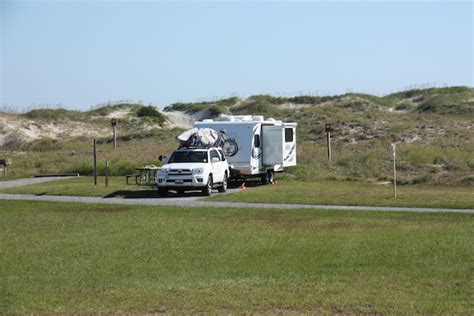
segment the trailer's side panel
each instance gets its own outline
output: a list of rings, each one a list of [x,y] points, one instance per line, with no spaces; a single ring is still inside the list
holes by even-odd
[[[258,174],[260,167],[260,154],[259,149],[254,148],[254,134],[260,134],[260,123],[256,122],[234,122],[218,121],[216,122],[196,122],[193,126],[200,128],[211,128],[217,131],[225,130],[227,138],[235,140],[238,146],[238,150],[236,154],[227,158],[230,165],[244,175]]]
[[[263,150],[262,154],[263,158],[263,165],[271,166],[279,164],[283,164],[284,144],[284,130],[283,126],[270,126],[262,126],[262,142]]]

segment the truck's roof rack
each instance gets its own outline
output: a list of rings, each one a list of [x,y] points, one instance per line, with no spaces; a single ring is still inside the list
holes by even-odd
[[[184,147],[179,147],[178,150],[187,149],[200,149],[204,150],[214,148],[219,149],[217,148],[221,148],[217,146],[182,146]]]

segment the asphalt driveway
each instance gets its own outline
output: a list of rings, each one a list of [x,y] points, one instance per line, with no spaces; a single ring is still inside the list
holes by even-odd
[[[15,200],[38,201],[61,202],[68,202],[96,204],[146,205],[178,206],[195,207],[208,207],[231,208],[253,208],[262,209],[266,208],[277,209],[311,209],[334,210],[365,211],[385,211],[408,212],[429,212],[470,213],[474,214],[474,209],[461,209],[427,208],[395,207],[365,206],[324,205],[284,204],[262,203],[230,202],[214,202],[206,201],[204,197],[196,194],[182,195],[169,194],[171,195],[161,198],[123,198],[109,197],[111,198],[95,197],[59,196],[16,194],[0,194],[0,200]],[[17,186],[34,184],[66,178],[62,177],[56,177],[54,178],[40,178],[22,179],[0,182],[0,189],[3,189]],[[228,193],[234,193],[239,191],[239,189],[229,189]]]

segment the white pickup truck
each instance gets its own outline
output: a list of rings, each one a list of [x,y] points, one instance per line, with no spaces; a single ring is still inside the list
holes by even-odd
[[[209,196],[214,188],[218,188],[219,192],[225,192],[227,188],[229,176],[229,166],[226,158],[220,147],[204,148],[188,148],[184,147],[175,151],[165,163],[166,163],[158,172],[156,178],[156,182],[158,189],[158,193],[163,196],[167,194],[169,190],[176,190],[179,195],[190,190],[201,190],[203,194]]]

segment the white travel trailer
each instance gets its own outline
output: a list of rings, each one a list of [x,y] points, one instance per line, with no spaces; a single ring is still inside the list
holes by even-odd
[[[275,172],[283,171],[284,167],[292,166],[296,166],[296,129],[297,123],[285,123],[271,118],[264,120],[263,116],[240,115],[238,116],[223,115],[217,121],[211,120],[206,120],[195,122],[194,127],[199,128],[211,128],[218,132],[223,131],[230,142],[236,145],[230,152],[227,157],[231,170],[231,177],[236,178],[246,178],[259,176],[264,184],[273,182],[273,177]]]

